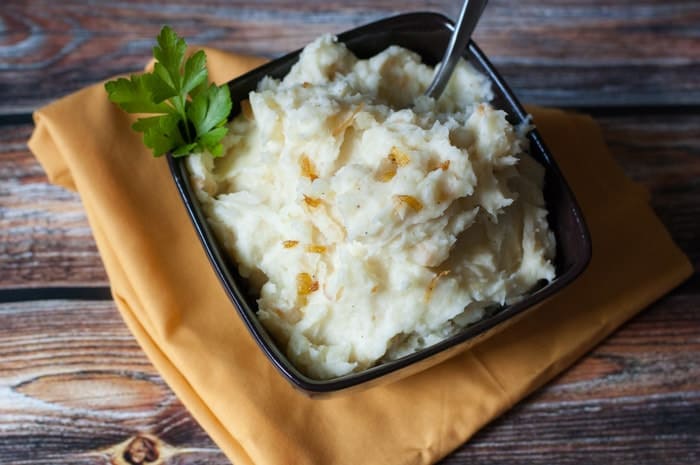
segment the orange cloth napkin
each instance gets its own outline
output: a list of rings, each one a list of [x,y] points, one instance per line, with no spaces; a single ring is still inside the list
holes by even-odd
[[[339,464],[427,464],[438,460],[469,438],[475,431],[574,362],[626,320],[684,280],[693,270],[650,208],[646,191],[626,178],[608,153],[598,126],[588,117],[532,107],[535,121],[580,202],[592,236],[594,258],[585,272],[577,281],[502,332],[446,362],[394,383],[329,399],[310,399],[292,389],[267,361],[239,319],[211,269],[176,190],[164,158],[154,159],[130,127],[133,119],[108,101],[101,83],[50,104],[35,113],[36,128],[28,144],[53,182],[80,193],[121,314],[147,355],[192,414],[236,465]],[[221,83],[261,63],[260,59],[229,55],[208,49],[210,75]]]

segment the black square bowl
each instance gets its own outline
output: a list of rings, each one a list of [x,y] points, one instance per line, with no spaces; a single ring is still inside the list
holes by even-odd
[[[545,167],[545,185],[544,194],[550,227],[555,234],[557,246],[555,262],[556,278],[512,306],[508,306],[436,344],[396,360],[383,363],[363,371],[328,380],[316,380],[305,375],[296,368],[277,345],[256,316],[257,304],[247,291],[247,284],[238,274],[236,266],[216,239],[197,200],[183,159],[168,156],[169,165],[175,182],[195,228],[212,265],[233,305],[264,353],[286,379],[307,395],[320,396],[397,379],[416,372],[438,363],[486,338],[510,324],[535,304],[559,291],[582,273],[591,258],[591,245],[589,235],[577,203],[555,162],[535,129],[528,133],[531,155]],[[409,13],[378,21],[340,34],[337,38],[360,58],[369,58],[391,45],[399,45],[420,54],[425,64],[433,66],[441,59],[454,25],[442,15],[431,13]],[[517,124],[526,120],[527,115],[504,81],[473,41],[463,55],[475,67],[491,79],[495,97],[493,105],[508,112],[510,123]],[[231,81],[229,85],[234,106],[231,118],[240,112],[240,103],[264,76],[283,77],[298,60],[299,50],[264,65]]]

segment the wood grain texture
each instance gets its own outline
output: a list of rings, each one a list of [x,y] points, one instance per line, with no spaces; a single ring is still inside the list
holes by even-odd
[[[154,434],[166,463],[228,463],[163,383],[138,348],[109,302],[79,303],[72,301],[0,305],[0,430],[6,439],[0,442],[0,463],[95,464],[117,459],[137,435]],[[698,463],[700,442],[700,280],[697,276],[624,328],[567,373],[478,434],[443,462],[450,465],[465,464],[558,463],[619,464]],[[10,196],[0,196],[0,239],[2,284],[30,286],[40,283],[90,284],[101,267],[76,196],[50,185],[23,143],[30,131],[30,125],[0,126],[0,191]],[[699,115],[651,115],[598,117],[610,147],[627,174],[650,189],[652,205],[696,266],[700,265],[698,194],[700,171]],[[30,253],[16,254],[8,245],[19,239],[30,242]],[[74,270],[66,282],[66,270]]]
[[[107,286],[107,280],[77,195],[51,185],[25,145],[32,128],[25,116],[39,106],[86,85],[117,74],[139,70],[150,56],[153,39],[163,23],[171,24],[193,44],[214,46],[228,51],[274,57],[302,46],[320,33],[335,32],[397,13],[422,10],[455,13],[460,3],[452,0],[300,0],[218,0],[153,2],[144,0],[3,0],[0,7],[0,292],[19,288],[35,294],[41,286]],[[598,114],[605,138],[626,173],[649,189],[653,208],[698,270],[700,266],[700,69],[700,3],[696,0],[491,0],[475,38],[524,102],[590,109]],[[111,301],[56,300],[0,304],[0,465],[53,464],[224,464],[229,463],[163,382],[127,330]],[[442,465],[560,464],[643,465],[700,463],[700,276],[696,276],[642,313],[560,377],[530,396],[445,459]]]
[[[0,125],[0,243],[0,288],[29,287],[38,285],[107,286],[107,279],[77,195],[49,184],[39,165],[27,150],[25,142],[31,131],[31,125]],[[651,114],[632,116],[611,116],[598,118],[613,153],[627,174],[650,189],[652,205],[676,241],[696,265],[700,266],[700,134],[700,115]]]
[[[613,154],[627,175],[649,189],[652,207],[665,225],[678,245],[688,254],[697,271],[700,267],[700,113],[683,115],[668,113],[647,113],[613,117],[599,117],[604,136]]]
[[[156,373],[127,330],[111,302],[51,301],[0,305],[0,433],[0,464],[103,464],[122,456],[127,445],[138,435],[157,440],[164,464],[228,463]],[[700,455],[700,311],[697,304],[700,291],[697,277],[677,293],[658,302],[626,326],[562,376],[530,397],[445,459],[443,465],[528,463],[537,464],[696,464]]]
[[[26,142],[31,133],[32,124],[8,124],[0,127],[0,288],[27,287],[42,285],[106,285],[107,280],[78,195],[49,183],[41,167],[28,150]]]
[[[4,0],[0,14],[0,86],[0,113],[27,112],[57,97],[107,77],[140,69],[150,56],[153,40],[161,24],[169,23],[193,44],[205,44],[235,52],[273,57],[300,47],[321,33],[337,32],[397,13],[424,10],[454,14],[456,2],[448,0],[409,0],[303,1],[282,0],[254,2],[221,0],[150,2],[139,0],[101,2],[34,0]],[[650,1],[499,0],[490,3],[475,37],[524,102],[573,107],[603,105],[700,104],[700,3],[694,0]]]
[[[79,303],[72,301],[50,301],[0,305],[0,464],[83,464],[130,463],[122,460],[125,450],[134,437],[151,434],[165,444],[158,444],[161,458],[165,457],[168,464],[225,464],[229,462],[196,423],[155,371],[123,323],[112,302]]]

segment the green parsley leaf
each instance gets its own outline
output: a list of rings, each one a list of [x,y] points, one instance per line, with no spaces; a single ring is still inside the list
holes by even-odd
[[[223,152],[223,144],[220,142],[227,133],[229,128],[223,127],[218,127],[210,131],[199,137],[198,141],[200,145],[210,152],[213,156],[217,157],[222,156]]]
[[[181,88],[182,77],[180,71],[187,47],[184,39],[180,38],[168,25],[162,28],[157,40],[158,45],[153,48],[153,54],[160,68],[160,72],[156,72],[164,81],[177,91]]]
[[[196,95],[193,100],[188,110],[188,115],[196,130],[198,137],[202,135],[224,122],[231,110],[232,105],[229,90],[227,86],[218,87],[212,84],[207,90]]]
[[[203,83],[206,83],[208,72],[206,66],[206,54],[200,50],[187,59],[184,70],[184,76],[182,92],[185,93],[190,93],[198,86]]]
[[[142,113],[155,115],[138,119],[132,127],[135,131],[143,133],[144,144],[151,149],[156,157],[170,152],[174,157],[186,155],[195,151],[207,151],[214,156],[221,156],[223,152],[222,140],[228,131],[225,125],[232,106],[228,85],[218,86],[208,83],[208,72],[206,66],[206,55],[202,50],[185,59],[187,44],[168,26],[164,26],[160,33],[153,51],[156,61],[153,72],[117,79],[106,83],[105,87],[110,100],[129,113]]]
[[[177,115],[165,115],[153,117],[140,118],[131,126],[135,131],[144,133],[144,142],[146,146],[152,149],[155,157],[160,156],[181,146],[185,145],[178,128],[179,118]]]
[[[173,109],[164,103],[156,103],[153,97],[152,92],[153,85],[148,82],[153,77],[147,74],[142,75],[131,75],[130,79],[122,78],[112,81],[106,83],[105,86],[111,101],[117,104],[124,110],[130,113],[168,113]]]

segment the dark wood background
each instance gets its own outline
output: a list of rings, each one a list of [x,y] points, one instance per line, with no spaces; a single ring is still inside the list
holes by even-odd
[[[0,464],[83,464],[124,463],[125,448],[152,444],[160,453],[157,464],[224,464],[228,462],[155,372],[121,321],[106,289],[107,281],[77,195],[50,185],[25,145],[32,130],[31,112],[45,103],[101,79],[143,67],[161,24],[169,23],[192,44],[207,44],[231,51],[273,57],[299,47],[323,32],[336,32],[399,12],[429,10],[455,14],[459,1],[393,0],[142,1],[136,0],[101,1],[3,0],[0,6]],[[570,108],[593,114],[603,127],[605,137],[627,175],[651,189],[653,207],[697,269],[700,260],[700,2],[652,0],[491,0],[475,38],[524,102]],[[700,464],[700,280],[697,275],[642,313],[568,371],[510,411],[444,460],[444,464]]]

